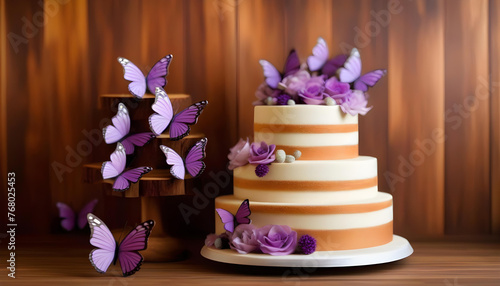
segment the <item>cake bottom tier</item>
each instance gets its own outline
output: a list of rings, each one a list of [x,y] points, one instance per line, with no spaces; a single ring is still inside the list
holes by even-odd
[[[250,202],[252,224],[258,227],[270,224],[281,225],[287,225],[297,232],[299,237],[306,234],[313,236],[317,241],[317,251],[349,250],[372,247],[386,244],[392,241],[393,235],[393,220],[392,195],[385,193],[378,193],[376,197],[355,202],[323,205],[317,204],[292,204],[257,202]],[[235,214],[243,200],[232,195],[217,197],[215,203],[216,208],[221,208]],[[216,233],[224,233],[224,225],[216,214]]]

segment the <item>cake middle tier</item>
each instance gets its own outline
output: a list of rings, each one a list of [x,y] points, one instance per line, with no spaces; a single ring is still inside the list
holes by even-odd
[[[377,195],[377,159],[369,156],[361,156],[353,159],[322,161],[314,161],[298,160],[292,163],[272,163],[269,167],[269,173],[263,177],[257,177],[255,173],[256,166],[251,164],[236,168],[234,172],[234,196],[242,200],[247,199],[258,202],[303,203],[317,204],[347,202],[372,198]]]
[[[339,106],[307,105],[299,106],[256,106],[254,110],[254,138],[256,142],[264,141],[268,144],[273,144],[277,145],[277,149],[282,149],[288,154],[292,154],[296,150],[301,151],[303,160],[333,160],[354,158],[358,156],[358,117],[343,113]]]

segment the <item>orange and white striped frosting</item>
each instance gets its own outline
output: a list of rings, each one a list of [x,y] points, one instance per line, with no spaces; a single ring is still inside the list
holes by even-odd
[[[276,144],[278,149],[283,149],[288,154],[292,154],[296,149],[301,151],[303,160],[332,160],[354,158],[358,156],[358,117],[343,113],[339,106],[307,105],[297,105],[293,106],[256,106],[254,110],[254,138],[256,142],[264,141],[268,144]]]
[[[304,160],[300,159],[292,163],[272,163],[269,167],[269,173],[263,177],[256,177],[255,172],[256,166],[250,164],[234,169],[234,194],[238,199],[260,202],[293,203],[309,203],[313,204],[346,202],[372,198],[377,195],[377,159],[373,157],[362,156],[352,159],[322,161]]]
[[[375,197],[353,203],[323,204],[293,204],[260,202],[250,201],[252,224],[259,227],[269,224],[288,225],[300,235],[309,234],[317,239],[317,250],[322,251],[356,249],[382,245],[388,243],[392,240],[392,224],[393,218],[392,195],[384,193],[378,193]],[[237,212],[242,200],[231,195],[216,198],[216,208],[223,208],[233,213]],[[224,225],[216,214],[216,233],[224,233]]]

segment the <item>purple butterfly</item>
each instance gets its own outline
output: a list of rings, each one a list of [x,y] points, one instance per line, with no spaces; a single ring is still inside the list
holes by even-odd
[[[67,231],[72,231],[76,225],[79,229],[83,229],[86,225],[87,221],[87,214],[93,212],[98,200],[94,199],[85,205],[77,215],[75,211],[65,203],[59,202],[55,205],[59,208],[59,214],[61,221],[61,227]]]
[[[137,251],[146,250],[149,236],[155,224],[153,220],[146,221],[140,224],[130,231],[120,244],[115,240],[111,232],[102,220],[90,213],[86,216],[91,230],[90,244],[97,247],[90,252],[89,259],[91,263],[99,273],[105,273],[112,262],[115,266],[118,259],[122,272],[124,276],[130,276],[139,270],[143,260],[142,255]]]
[[[235,216],[228,211],[220,208],[215,208],[218,214],[224,224],[224,228],[228,231],[232,233],[238,224],[250,224],[251,220],[248,218],[251,213],[249,205],[249,200],[247,199],[242,202]]]
[[[322,68],[327,61],[329,56],[329,51],[326,43],[324,39],[320,37],[319,36],[316,46],[312,49],[313,55],[309,56],[307,60],[308,68],[309,66],[310,71],[316,71]]]
[[[373,86],[386,74],[386,70],[375,70],[367,73],[361,76],[361,70],[362,66],[359,51],[355,48],[353,48],[349,57],[345,63],[343,68],[338,69],[339,81],[347,83],[353,83],[354,89],[359,90],[366,92],[368,88]]]
[[[275,89],[278,88],[279,84],[282,80],[284,78],[297,72],[300,68],[300,60],[295,50],[292,50],[288,56],[286,62],[285,61],[284,73],[282,74],[269,62],[265,60],[260,60],[259,62],[263,68],[264,74],[266,78],[266,82],[270,87]]]
[[[141,100],[146,92],[146,88],[149,89],[150,93],[154,93],[156,87],[163,87],[167,84],[167,80],[165,78],[168,74],[168,69],[170,64],[173,57],[172,55],[167,55],[166,57],[162,58],[155,64],[146,77],[138,67],[128,60],[124,58],[120,57],[118,59],[119,63],[123,66],[124,70],[124,78],[131,82],[128,87],[130,93]]]
[[[188,173],[193,177],[199,176],[205,169],[205,164],[202,160],[205,158],[205,150],[207,142],[207,138],[203,138],[197,142],[192,146],[188,152],[185,161],[172,149],[163,145],[159,145],[161,149],[165,155],[167,164],[171,166],[170,173],[175,177],[181,180],[185,178],[185,170],[187,169]]]
[[[334,76],[339,68],[342,67],[347,59],[347,55],[339,55],[329,60],[328,61],[329,53],[328,47],[323,38],[319,37],[316,46],[312,49],[313,55],[309,56],[307,60],[307,63],[310,71],[317,71],[321,69],[321,73],[330,77]]]
[[[150,132],[131,134],[129,136],[130,128],[130,118],[128,110],[123,103],[119,103],[118,107],[118,111],[116,115],[112,118],[112,125],[107,126],[103,128],[103,136],[106,143],[109,144],[120,142],[124,146],[127,155],[133,154],[136,146],[140,147],[148,143],[151,139],[156,138],[154,134]]]
[[[104,179],[108,179],[115,178],[113,186],[113,190],[118,191],[126,191],[130,186],[130,182],[134,183],[138,182],[141,177],[153,169],[150,167],[141,167],[135,168],[125,171],[126,161],[126,153],[125,149],[121,143],[117,143],[117,146],[114,152],[110,156],[111,161],[107,161],[102,164],[101,172]]]
[[[149,117],[149,122],[151,130],[157,135],[161,134],[169,127],[170,139],[173,140],[180,140],[189,134],[190,130],[190,125],[196,124],[200,115],[208,103],[208,101],[201,101],[190,106],[174,116],[173,108],[170,100],[163,88],[157,86],[155,93],[156,97],[152,109],[156,112]]]

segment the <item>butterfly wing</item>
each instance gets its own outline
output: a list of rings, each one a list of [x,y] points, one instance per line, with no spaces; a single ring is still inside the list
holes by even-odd
[[[130,183],[137,183],[141,177],[145,174],[149,173],[153,169],[150,167],[140,167],[132,169],[131,169],[124,172],[119,176],[115,179],[115,181],[113,185],[113,190],[121,192],[126,190],[130,187]]]
[[[107,179],[116,177],[122,173],[125,168],[126,162],[126,154],[125,149],[121,143],[117,143],[117,146],[114,152],[110,156],[111,161],[107,161],[102,164],[101,172],[103,177],[103,179]]]
[[[307,62],[308,66],[311,71],[316,71],[322,68],[327,61],[329,56],[329,52],[328,47],[324,39],[320,37],[319,37],[316,45],[313,49],[312,51],[313,55],[309,56],[307,60]]]
[[[119,57],[118,62],[123,66],[124,72],[124,78],[131,82],[128,87],[130,93],[141,100],[146,91],[146,79],[142,71],[138,67],[128,60],[124,58]]]
[[[150,235],[151,231],[155,224],[153,220],[149,220],[140,224],[132,230],[128,234],[119,245],[118,255],[118,259],[124,276],[128,276],[133,274],[139,270],[143,260],[142,255],[137,251],[144,250],[147,248],[148,239]]]
[[[171,121],[173,117],[173,110],[171,102],[168,96],[165,91],[161,87],[157,87],[155,91],[155,101],[152,106],[152,108],[156,113],[152,114],[149,118],[150,129],[157,135],[161,134],[167,128]]]
[[[146,78],[147,85],[150,92],[154,95],[156,87],[164,88],[167,83],[166,77],[168,73],[169,66],[173,57],[172,55],[168,55],[160,59],[153,67],[148,74]]]
[[[232,233],[234,230],[234,216],[228,211],[220,208],[216,208],[216,210],[221,220],[224,224],[224,229]]]
[[[122,139],[129,133],[130,129],[130,119],[128,111],[126,107],[123,103],[119,103],[118,107],[118,111],[116,115],[112,119],[112,125],[109,125],[103,128],[103,136],[106,143],[109,144],[115,143]]]
[[[300,60],[296,51],[294,50],[292,50],[289,54],[285,63],[284,72],[284,77],[294,74],[300,69]]]
[[[248,224],[252,221],[247,217],[249,217],[251,213],[249,205],[249,200],[247,199],[244,201],[243,201],[238,210],[235,216],[235,218],[238,224]]]
[[[104,222],[97,217],[91,213],[87,213],[87,220],[91,231],[90,238],[90,244],[98,248],[92,250],[89,255],[89,259],[91,263],[99,273],[105,273],[110,265],[114,260],[115,256],[116,242],[112,234],[109,229],[104,223]]]
[[[354,89],[359,90],[366,92],[368,89],[368,87],[372,87],[386,74],[386,70],[375,70],[365,74],[358,79],[354,82]]]
[[[342,67],[345,63],[348,57],[347,55],[343,54],[341,54],[331,59],[326,62],[322,69],[322,74],[329,76],[327,77],[329,78],[336,75],[338,69]]]
[[[171,166],[170,171],[172,175],[178,179],[184,179],[185,175],[185,169],[184,162],[180,156],[172,149],[163,145],[160,145],[160,149],[162,150],[165,155],[167,164]]]
[[[77,222],[80,229],[83,229],[85,226],[87,222],[87,214],[92,213],[98,201],[99,200],[95,199],[86,204],[79,213]]]
[[[135,146],[142,147],[152,139],[155,138],[155,134],[150,132],[147,132],[143,133],[139,133],[133,134],[122,140],[121,142],[125,149],[127,155],[130,155],[134,153],[135,147]]]
[[[76,220],[75,217],[75,213],[67,204],[60,202],[59,202],[55,205],[58,207],[59,211],[59,216],[61,220],[61,227],[67,231],[70,231],[74,229]]]
[[[279,71],[269,62],[265,60],[260,60],[259,62],[263,68],[266,83],[272,88],[276,89],[278,87],[278,83],[282,80],[282,77]]]
[[[361,70],[362,66],[359,51],[355,48],[353,48],[349,57],[346,61],[343,67],[338,70],[339,76],[339,81],[349,83],[353,82],[359,78],[361,74]]]
[[[206,165],[202,160],[204,159],[206,155],[205,151],[207,142],[207,138],[203,138],[197,142],[189,149],[185,162],[186,168],[189,173],[192,177],[196,177],[200,175],[205,169]]]
[[[208,103],[208,101],[200,101],[190,106],[179,113],[175,115],[170,125],[170,139],[175,141],[183,138],[189,134],[190,130],[190,125],[196,124],[200,115]]]

